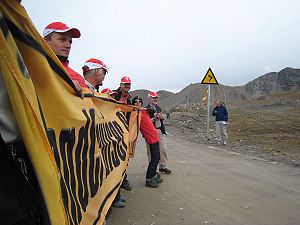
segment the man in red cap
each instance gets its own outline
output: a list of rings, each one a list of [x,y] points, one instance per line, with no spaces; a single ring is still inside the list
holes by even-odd
[[[131,88],[131,80],[129,76],[123,76],[121,79],[120,86],[118,89],[114,90],[115,94],[113,96],[114,99],[121,102],[128,104],[131,104],[131,97],[129,93],[129,92]],[[126,173],[122,184],[121,187],[122,188],[126,190],[132,190],[132,187],[129,182],[127,178],[127,174]],[[131,113],[127,113],[126,116],[129,122],[130,114]]]
[[[64,67],[74,84],[83,99],[83,88],[88,88],[82,76],[68,66],[69,62],[68,59],[70,52],[73,38],[79,38],[81,35],[80,31],[76,28],[71,28],[64,23],[60,22],[53,22],[44,28],[43,35],[44,39],[59,59],[62,63]]]
[[[102,86],[102,83],[108,70],[107,66],[100,60],[94,58],[90,58],[92,59],[87,60],[82,68],[83,69],[83,73],[85,80],[86,83],[89,88],[95,91],[99,91],[99,86]]]
[[[120,87],[117,89],[112,91],[115,93],[111,96],[116,100],[127,104],[131,104],[131,97],[129,93],[129,92],[131,88],[131,80],[129,76],[124,76],[121,78]],[[123,207],[125,206],[124,201],[122,204],[122,201],[123,199],[119,190],[113,202],[113,206],[118,207]],[[127,174],[126,172],[121,186],[121,188],[122,188],[126,190],[132,190],[132,187],[129,182],[127,178]],[[125,115],[127,119],[127,121],[129,121],[130,115],[130,113],[126,113]]]
[[[150,115],[151,120],[152,120],[155,127],[159,133],[160,142],[159,140],[160,152],[159,171],[166,174],[170,174],[172,172],[171,170],[167,168],[168,155],[167,154],[166,133],[165,127],[163,122],[165,118],[164,114],[162,113],[161,109],[157,104],[159,95],[155,92],[149,92],[148,95],[149,100],[149,104],[145,107],[147,108]],[[148,159],[150,159],[150,156],[149,147],[147,144],[147,151]]]
[[[120,87],[118,89],[114,90],[115,94],[114,95],[115,100],[128,104],[131,104],[131,99],[130,101],[131,96],[130,96],[129,92],[131,88],[131,80],[129,76],[124,76],[121,78]]]

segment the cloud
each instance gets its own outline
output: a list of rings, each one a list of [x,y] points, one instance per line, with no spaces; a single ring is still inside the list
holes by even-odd
[[[82,37],[74,41],[70,59],[71,66],[79,72],[85,60],[92,57],[101,58],[111,69],[104,82],[104,86],[114,88],[119,85],[119,80],[122,75],[131,75],[133,82],[133,89],[169,90],[182,89],[191,83],[200,83],[208,68],[212,68],[219,82],[226,85],[242,85],[267,72],[278,71],[288,66],[296,68],[300,67],[299,59],[300,55],[300,18],[298,14],[300,7],[300,2],[295,0],[266,0],[262,1],[254,0],[230,0],[226,1],[216,0],[211,1],[197,0],[166,0],[140,1],[136,0],[118,1],[114,0],[108,1],[35,1],[22,1],[40,32],[49,23],[53,21],[63,21],[70,25],[75,25],[82,31]]]

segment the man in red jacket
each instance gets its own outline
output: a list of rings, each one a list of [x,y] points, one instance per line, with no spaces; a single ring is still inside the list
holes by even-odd
[[[68,66],[69,62],[68,59],[70,52],[73,38],[79,38],[81,35],[80,31],[76,28],[70,28],[67,24],[60,22],[53,22],[44,28],[43,35],[44,39],[59,59],[73,82],[81,97],[83,98],[83,88],[88,88],[82,76]]]

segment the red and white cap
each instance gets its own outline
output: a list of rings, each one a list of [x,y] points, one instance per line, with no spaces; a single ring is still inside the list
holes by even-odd
[[[124,83],[122,84],[127,83],[131,83],[131,80],[129,76],[123,76],[121,79],[121,83]]]
[[[90,70],[96,69],[100,69],[103,68],[104,70],[108,71],[108,68],[105,63],[104,63],[100,60],[93,58],[90,59],[85,62],[83,67],[82,67],[84,72],[86,72]]]
[[[151,90],[148,94],[148,97],[157,98],[159,97],[157,93],[155,92],[151,92]]]
[[[106,93],[111,95],[112,94],[117,93],[108,88],[104,88],[101,92],[102,93]]]
[[[74,38],[79,38],[81,35],[80,31],[76,28],[70,28],[67,24],[60,22],[54,22],[46,26],[46,27],[43,32],[43,37],[44,37],[54,32],[60,33],[69,32],[72,36]]]

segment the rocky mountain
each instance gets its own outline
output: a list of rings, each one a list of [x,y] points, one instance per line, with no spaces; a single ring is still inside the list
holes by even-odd
[[[148,95],[149,91],[144,89],[138,89],[140,90],[131,91],[130,94],[133,98],[135,96],[139,96],[143,99],[144,105],[145,107],[148,103],[147,104]],[[162,91],[158,91],[158,96],[159,94],[160,100],[170,99],[169,98],[175,95],[174,94],[174,93],[168,91],[160,90]]]
[[[300,90],[300,69],[286,68],[278,72],[272,72],[265,74],[246,84],[242,86],[226,86],[221,84],[217,85],[211,85],[211,100],[220,99],[224,101],[228,104],[236,104],[242,101],[251,99],[253,98],[266,97],[272,94],[279,93],[283,91]],[[207,85],[203,85],[199,83],[189,85],[177,93],[174,93],[166,91],[159,91],[158,93],[160,97],[160,104],[163,109],[175,107],[173,106],[189,103],[197,103],[202,102],[203,98],[206,94]],[[147,102],[147,98],[148,90],[138,90],[130,92],[132,96],[139,95]]]

